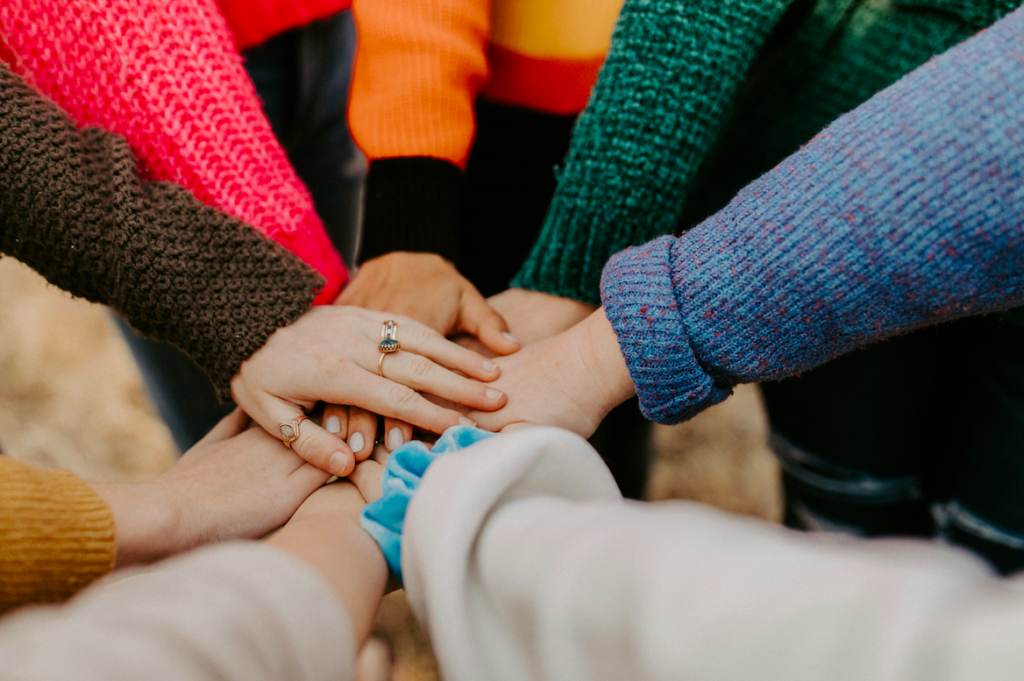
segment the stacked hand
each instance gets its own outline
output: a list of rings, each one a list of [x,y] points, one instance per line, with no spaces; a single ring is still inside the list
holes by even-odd
[[[535,342],[569,328],[592,312],[594,307],[569,299],[521,289],[512,289],[487,299],[447,261],[435,254],[395,252],[367,261],[339,296],[337,303],[403,315],[419,322],[445,336],[457,336],[459,343],[486,357],[508,355],[519,350],[522,344]],[[324,426],[343,437],[349,432],[349,442],[359,462],[369,456],[378,416],[364,408],[329,405],[324,411]],[[412,438],[413,427],[409,422],[384,414],[385,445],[389,452]]]
[[[277,440],[258,428],[247,428],[250,420],[239,409],[224,419],[167,472],[149,483],[94,485],[96,491],[112,509],[116,525],[119,565],[151,562],[207,543],[226,540],[259,538],[285,523],[308,496],[329,478],[329,474],[307,463]]]
[[[282,437],[279,424],[301,417],[319,401],[354,406],[439,433],[453,425],[470,422],[458,411],[436,405],[418,393],[428,393],[451,402],[481,411],[495,410],[504,404],[504,394],[484,384],[497,378],[501,372],[493,362],[444,338],[441,334],[408,318],[353,307],[331,306],[314,308],[291,325],[277,330],[263,347],[241,366],[231,385],[233,399],[274,437]],[[336,410],[325,415],[324,427],[309,420],[302,421],[292,448],[300,457],[321,469],[344,477],[352,471],[357,459],[366,458],[371,451],[376,430],[375,417],[371,423],[342,423]],[[401,351],[387,355],[379,366],[382,324],[391,318],[398,323]],[[344,439],[357,440],[357,433],[362,440],[358,456]],[[377,375],[381,366],[385,377]]]
[[[553,425],[571,430],[588,438],[612,408],[634,395],[634,387],[615,334],[603,311],[599,309],[582,322],[559,334],[529,346],[511,356],[494,360],[501,366],[502,376],[492,384],[508,395],[507,405],[494,412],[471,411],[468,415],[482,428],[493,431],[508,430],[527,425]]]
[[[261,350],[243,364],[231,387],[234,400],[274,437],[281,437],[279,425],[303,415],[319,401],[326,403],[321,424],[302,420],[293,449],[305,460],[340,477],[350,475],[357,462],[366,460],[374,448],[378,416],[384,416],[385,446],[389,452],[412,438],[413,425],[437,434],[454,425],[474,421],[491,430],[528,422],[555,423],[585,434],[591,433],[619,393],[588,372],[597,370],[585,335],[571,330],[595,308],[570,299],[522,289],[510,289],[487,300],[448,262],[433,254],[393,253],[366,262],[333,306],[312,309],[292,325],[278,330]],[[398,322],[401,351],[384,357],[383,378],[378,375],[380,328],[388,318]],[[609,326],[614,355],[606,351],[601,359],[621,359]],[[509,329],[531,346],[523,350]],[[460,346],[444,338],[458,335]],[[515,399],[505,407],[509,390]]]

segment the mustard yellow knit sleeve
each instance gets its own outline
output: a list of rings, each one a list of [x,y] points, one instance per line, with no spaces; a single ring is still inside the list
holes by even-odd
[[[64,600],[113,568],[116,554],[115,526],[112,511],[90,486],[70,473],[30,467],[0,455],[0,614],[20,605]]]

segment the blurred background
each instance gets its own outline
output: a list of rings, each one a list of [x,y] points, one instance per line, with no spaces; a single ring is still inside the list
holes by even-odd
[[[11,258],[0,258],[0,447],[6,454],[34,465],[69,470],[91,482],[140,482],[156,476],[171,466],[178,454],[167,428],[153,410],[132,357],[105,308],[74,299],[44,282],[38,275]],[[777,465],[766,444],[767,425],[758,388],[742,385],[733,397],[683,425],[654,428],[648,445],[651,459],[646,491],[648,500],[686,499],[702,501],[728,510],[778,521],[782,508]],[[439,678],[429,646],[399,590],[386,599],[378,616],[375,634],[392,652],[395,661],[391,678],[397,681],[425,681]],[[363,681],[377,681],[368,669]]]

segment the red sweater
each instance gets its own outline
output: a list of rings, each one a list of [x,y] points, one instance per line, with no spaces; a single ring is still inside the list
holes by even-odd
[[[302,26],[314,21],[326,18],[350,7],[352,0],[217,0],[217,4],[225,18],[234,36],[236,48],[242,50],[257,45],[286,30]]]
[[[93,125],[125,136],[139,161],[140,174],[149,179],[173,181],[191,190],[199,199],[255,226],[317,269],[329,281],[316,302],[331,303],[348,277],[314,209],[312,200],[275,137],[234,44],[253,40],[255,35],[270,35],[305,17],[318,17],[340,4],[337,0],[295,3],[269,0],[223,2],[237,18],[243,4],[254,6],[250,20],[233,38],[228,25],[212,0],[5,0],[0,3],[0,57],[11,63],[13,70],[62,107],[80,127]]]

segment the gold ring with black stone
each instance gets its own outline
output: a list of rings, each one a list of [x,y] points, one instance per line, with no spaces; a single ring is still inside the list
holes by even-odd
[[[398,324],[392,320],[388,320],[382,324],[381,340],[378,347],[381,353],[378,362],[378,372],[379,376],[384,377],[382,369],[384,359],[386,355],[397,351],[401,349],[400,343],[397,339]]]

